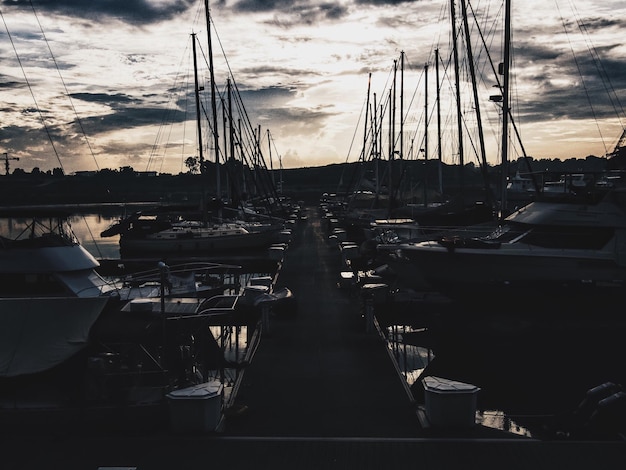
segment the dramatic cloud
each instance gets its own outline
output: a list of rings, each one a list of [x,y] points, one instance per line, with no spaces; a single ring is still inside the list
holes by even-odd
[[[49,169],[63,165],[66,171],[131,165],[139,169],[178,172],[183,166],[180,158],[198,153],[191,33],[197,34],[198,79],[202,132],[209,154],[212,150],[213,117],[204,0],[32,0],[0,0],[4,30],[0,31],[0,99],[3,117],[0,127],[0,149],[20,158],[20,167]],[[406,153],[417,155],[424,128],[426,63],[428,67],[430,122],[434,122],[435,65],[439,66],[441,99],[447,159],[456,154],[456,102],[448,1],[440,0],[218,0],[210,2],[218,133],[223,146],[223,118],[229,113],[227,78],[231,81],[233,124],[250,127],[244,133],[270,130],[284,167],[311,166],[355,160],[360,156],[369,73],[371,77],[370,107],[375,97],[384,138],[389,139],[388,120],[395,75],[397,108],[402,74],[405,134]],[[620,102],[626,89],[626,50],[622,38],[626,20],[626,5],[617,0],[591,0],[582,4],[529,0],[513,5],[512,104],[529,153],[536,157],[569,157],[603,153],[607,136],[618,136],[626,119]],[[483,121],[489,130],[490,162],[498,162],[501,107],[488,99],[498,93],[492,67],[502,60],[503,8],[495,2],[472,2],[470,28]],[[461,105],[466,129],[477,127],[464,34],[458,10]],[[400,53],[404,53],[404,70],[400,71]],[[435,64],[434,50],[440,53],[440,64]]]
[[[187,10],[197,2],[193,0],[153,0],[118,0],[96,1],[70,0],[3,0],[2,3],[6,5],[17,6],[24,9],[31,8],[31,2],[35,9],[41,12],[56,13],[79,18],[102,20],[102,17],[115,18],[133,24],[145,24],[169,19]]]

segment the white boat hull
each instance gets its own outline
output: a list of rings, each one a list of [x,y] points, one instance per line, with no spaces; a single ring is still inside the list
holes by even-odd
[[[541,249],[536,247],[500,248],[462,248],[444,247],[434,241],[414,247],[403,247],[402,252],[408,263],[419,268],[428,283],[445,293],[458,297],[471,298],[479,300],[496,296],[504,291],[517,290],[528,298],[560,293],[582,293],[581,288],[592,286],[597,293],[599,287],[607,287],[603,292],[623,292],[622,288],[626,283],[626,267],[619,264],[613,252],[608,251]]]
[[[108,297],[40,297],[38,298],[0,298],[0,377],[10,377],[41,372],[52,368],[64,362],[77,353],[87,345],[91,328],[103,311],[109,299]]]

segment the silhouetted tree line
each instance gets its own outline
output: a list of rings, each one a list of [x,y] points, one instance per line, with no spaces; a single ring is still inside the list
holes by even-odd
[[[33,204],[50,203],[61,204],[119,202],[153,202],[161,201],[184,202],[200,201],[203,194],[215,193],[215,164],[207,164],[200,172],[196,162],[192,158],[187,165],[188,171],[176,175],[136,171],[129,166],[112,169],[107,168],[96,171],[86,171],[68,175],[60,168],[44,171],[34,167],[30,172],[16,167],[10,175],[0,176],[0,196],[3,204]],[[282,180],[283,194],[299,199],[316,201],[321,193],[348,191],[358,178],[372,176],[374,162],[348,163],[292,169],[273,170],[269,177],[275,185]],[[606,158],[590,156],[583,159],[519,159],[509,163],[509,175],[514,175],[518,171],[522,174],[533,172],[558,175],[563,173],[584,172],[600,173],[613,167]],[[433,185],[438,172],[436,160],[395,160],[391,169],[384,165],[389,162],[379,162],[381,184],[387,184],[385,171],[391,171],[394,183],[400,179],[411,182],[425,181],[427,185]],[[443,179],[448,186],[456,186],[463,177],[463,184],[478,186],[484,184],[481,168],[472,163],[467,163],[461,172],[458,165],[443,165]],[[488,168],[489,177],[497,182],[499,176],[499,164]],[[226,179],[229,172],[227,166],[221,165],[222,188],[228,187]]]

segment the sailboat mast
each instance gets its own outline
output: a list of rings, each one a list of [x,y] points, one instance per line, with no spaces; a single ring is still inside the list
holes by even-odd
[[[389,115],[389,125],[390,129],[389,144],[388,178],[388,215],[390,218],[393,205],[394,192],[393,173],[393,163],[395,156],[395,140],[396,104],[397,65],[397,60],[394,60],[394,69],[392,90],[390,90],[391,111]]]
[[[424,201],[424,207],[428,207],[428,192],[427,190],[428,174],[428,110],[428,64],[427,62],[424,67],[425,85],[425,102],[424,106],[425,114],[424,123],[425,121],[424,136]]]
[[[261,157],[262,153],[261,148],[261,126],[259,123],[258,128],[258,132],[256,133],[257,137],[257,152],[255,170],[255,181],[257,186],[256,189],[258,196],[259,188],[259,182],[260,174],[259,174],[261,166]]]
[[[466,42],[467,57],[472,85],[475,111],[476,115],[481,158],[482,163],[481,167],[486,191],[486,200],[491,206],[491,191],[489,185],[489,179],[487,165],[485,143],[482,123],[480,103],[477,87],[477,83],[474,63],[473,52],[470,37],[470,31],[467,13],[466,0],[461,0],[462,13]]]
[[[362,155],[362,161],[365,161],[367,143],[368,129],[369,112],[370,102],[371,78],[371,71],[368,76],[368,84],[367,91],[366,104],[364,124],[363,146]]]
[[[205,9],[207,29],[209,63],[211,86],[211,102],[212,108],[213,130],[215,153],[216,175],[216,195],[218,199],[221,199],[221,184],[219,160],[219,142],[217,112],[215,79],[212,48],[211,29],[211,23],[209,1],[205,0]]]
[[[224,138],[223,142],[225,151],[224,150],[224,160],[226,163],[229,159],[229,155],[226,151],[228,147],[228,139],[227,128],[228,116],[226,115],[226,111],[225,102],[224,98],[220,98],[222,109],[222,130]],[[232,158],[232,153],[230,155]]]
[[[233,118],[232,103],[232,85],[231,80],[229,77],[227,80],[227,97],[228,113],[230,125],[229,124],[230,146],[230,157],[234,159],[235,157],[235,135]]]
[[[400,136],[399,147],[399,158],[402,159],[404,154],[403,152],[404,148],[403,143],[403,133],[404,111],[404,51],[401,51],[401,66],[400,89],[400,131],[399,138]]]
[[[397,77],[397,60],[394,60],[393,81],[391,101],[390,126],[390,153],[389,157],[390,163],[395,157],[395,147],[396,137],[395,133],[396,115],[396,99]],[[391,189],[391,179],[390,181],[390,191]]]
[[[270,163],[270,172],[271,176],[272,186],[275,187],[275,178],[273,168],[273,162],[271,148],[271,140],[270,131],[271,130],[267,129],[268,147],[268,152]]]
[[[247,193],[247,185],[246,170],[246,166],[244,160],[243,138],[242,129],[241,119],[238,119],[238,144],[241,164],[242,188],[242,193]]]
[[[227,147],[228,149],[228,139],[229,135],[227,132],[227,125],[229,118],[226,114],[226,108],[224,98],[221,98],[222,114],[223,129],[224,139],[224,150],[225,148],[224,157],[224,161],[225,163],[229,161],[229,158],[234,158],[234,153],[232,150],[232,132],[230,133],[231,145],[231,152],[229,156],[226,152]],[[230,179],[226,177],[226,192],[227,198],[232,200],[234,199],[229,185]],[[231,124],[232,127],[232,121]]]
[[[376,198],[378,198],[380,193],[379,168],[379,160],[380,154],[378,142],[379,136],[379,132],[377,120],[378,113],[377,102],[376,97],[377,97],[376,93],[373,93],[373,154],[375,162],[375,188]]]
[[[502,108],[503,115],[502,120],[502,124],[501,177],[501,195],[500,218],[504,219],[507,205],[506,185],[508,174],[508,119],[510,110],[509,97],[510,50],[511,20],[510,18],[511,0],[505,0],[505,26],[504,39],[503,76],[503,85]]]
[[[442,174],[443,170],[442,159],[441,136],[441,116],[440,93],[440,89],[439,62],[440,60],[439,55],[439,51],[438,49],[435,50],[436,80],[436,89],[437,111],[437,128],[438,162],[438,168],[439,190],[440,194],[443,194],[443,178]]]
[[[199,93],[200,90],[199,83],[197,66],[196,47],[196,33],[191,33],[192,41],[192,49],[194,70],[195,94],[196,115],[199,159],[200,167],[201,171],[203,171],[204,164],[203,151],[202,128],[201,123],[200,102]]]
[[[463,197],[464,185],[464,159],[463,136],[462,116],[461,111],[460,92],[459,63],[457,42],[458,42],[457,34],[455,8],[455,4],[454,0],[451,0],[451,19],[453,42],[454,70],[456,94],[457,116],[458,149],[459,153],[459,170],[460,168],[459,184],[462,198]]]

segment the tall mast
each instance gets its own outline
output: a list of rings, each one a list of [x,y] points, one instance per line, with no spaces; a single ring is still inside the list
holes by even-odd
[[[378,143],[379,133],[378,125],[377,120],[378,112],[376,98],[376,93],[373,93],[373,153],[375,164],[375,187],[376,197],[378,198],[380,192],[379,169],[379,162],[380,152]]]
[[[225,148],[224,157],[224,161],[225,163],[229,161],[229,157],[232,159],[234,156],[232,150],[232,144],[231,146],[231,152],[229,156],[226,151],[228,147],[228,139],[229,135],[227,131],[228,116],[226,114],[226,107],[224,98],[221,98],[222,113],[222,117],[224,140],[224,150]],[[234,199],[229,185],[229,177],[226,180],[226,194],[229,199],[232,200]],[[232,143],[232,131],[230,137]]]
[[[367,93],[366,104],[364,124],[363,146],[362,155],[362,161],[365,162],[365,155],[367,144],[368,127],[370,99],[371,79],[371,71],[368,76],[368,82]]]
[[[216,175],[216,195],[218,199],[221,199],[221,184],[219,160],[219,146],[218,123],[217,116],[216,91],[213,58],[211,32],[211,23],[209,1],[205,0],[205,11],[207,28],[209,63],[211,86],[211,100],[213,124],[213,130],[215,153]]]
[[[227,80],[227,96],[228,114],[230,125],[229,124],[230,144],[230,157],[234,159],[235,157],[235,134],[233,118],[232,103],[232,85],[230,77]]]
[[[202,173],[204,165],[203,150],[202,130],[201,121],[200,105],[199,90],[200,90],[199,83],[197,66],[196,47],[196,33],[191,33],[192,41],[192,45],[193,61],[194,69],[195,93],[196,115],[197,128],[198,146],[200,169]]]
[[[482,164],[481,166],[486,192],[486,198],[488,203],[491,204],[491,193],[489,185],[489,181],[486,156],[485,143],[482,124],[480,105],[478,94],[472,47],[470,37],[470,33],[467,13],[466,2],[465,0],[461,0],[462,14],[466,40],[466,46],[468,57],[468,61],[473,91],[474,103],[476,114],[478,129],[478,133]]]
[[[401,81],[400,88],[400,131],[399,152],[399,156],[401,160],[404,156],[403,152],[404,150],[403,141],[403,132],[404,110],[404,75],[404,51],[401,51],[401,76],[400,83]]]
[[[462,119],[460,97],[460,92],[459,63],[457,41],[458,41],[457,34],[455,10],[455,5],[454,0],[451,0],[451,19],[453,42],[454,68],[456,93],[457,117],[457,125],[459,157],[459,164],[460,170],[459,183],[462,199],[464,196],[464,159],[463,136]]]
[[[222,130],[224,137],[224,143],[223,141],[225,152],[224,150],[224,160],[226,163],[229,159],[229,155],[226,151],[228,147],[228,138],[227,127],[228,117],[226,114],[226,109],[225,102],[224,98],[220,98],[222,109]],[[231,152],[230,157],[233,157]]]
[[[395,144],[396,138],[395,134],[396,112],[396,99],[397,77],[397,60],[394,60],[393,81],[391,101],[390,126],[391,137],[390,140],[390,151],[389,160],[392,161],[395,157]]]
[[[268,148],[269,154],[268,152],[270,163],[270,171],[272,184],[275,188],[275,178],[273,170],[273,164],[271,148],[271,140],[270,131],[268,127],[267,132],[268,144]]]
[[[504,218],[506,210],[507,204],[506,183],[508,174],[508,119],[510,110],[509,97],[509,83],[510,61],[510,20],[511,0],[505,0],[505,32],[504,39],[503,76],[503,94],[502,107],[503,111],[502,124],[502,148],[501,152],[502,156],[501,169],[501,195],[500,218]]]
[[[425,121],[424,140],[424,207],[427,207],[428,203],[427,198],[428,198],[427,194],[428,168],[428,106],[428,63],[426,63],[424,67],[425,75],[425,102],[424,106],[425,112],[425,116],[424,123]]]
[[[258,128],[258,132],[256,132],[256,162],[254,166],[255,195],[259,196],[260,177],[259,173],[261,166],[261,126],[259,123]]]
[[[244,152],[242,140],[242,130],[241,117],[238,120],[238,143],[240,155],[241,164],[242,172],[241,171],[242,177],[242,193],[247,193],[247,181],[245,168],[244,157]]]
[[[389,115],[390,125],[389,149],[388,190],[388,215],[391,216],[391,210],[393,206],[394,193],[395,195],[393,180],[393,163],[395,156],[395,133],[396,111],[396,94],[397,72],[397,60],[394,60],[394,69],[392,90],[390,90],[391,111]]]
[[[439,189],[440,194],[443,194],[442,159],[441,136],[441,122],[440,91],[439,62],[440,60],[439,55],[439,51],[437,48],[435,51],[436,75],[436,83],[437,117],[437,126],[438,148],[438,167]]]

